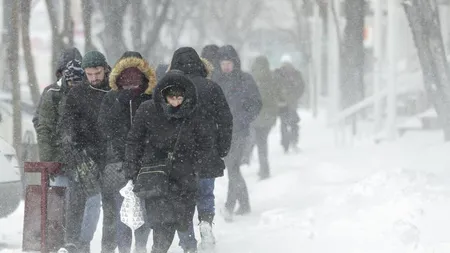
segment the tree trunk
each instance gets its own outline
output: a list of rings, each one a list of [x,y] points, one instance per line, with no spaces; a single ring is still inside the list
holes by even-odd
[[[9,25],[9,36],[7,57],[8,67],[11,79],[12,85],[13,113],[13,145],[16,150],[18,157],[21,157],[21,139],[22,133],[21,118],[21,106],[19,72],[18,73],[19,63],[19,35],[20,31],[19,20],[20,16],[19,7],[19,1],[13,1],[12,6],[12,13]]]
[[[112,1],[104,1],[99,9],[102,11],[105,24],[105,28],[102,35],[102,40],[105,53],[109,62],[113,63],[119,59],[120,57],[127,49],[126,45],[124,41],[123,30],[123,22],[126,8],[129,2],[125,2],[118,0]]]
[[[27,70],[28,82],[31,94],[32,99],[34,106],[37,106],[39,100],[40,94],[38,83],[37,79],[34,65],[34,61],[31,48],[31,43],[29,35],[29,27],[31,6],[31,1],[27,0],[21,0],[22,28],[22,41],[24,56],[25,65]]]
[[[364,40],[363,35],[364,31],[365,1],[359,0],[345,0],[346,25],[344,31],[344,36],[341,47],[341,83],[342,105],[344,109],[360,101],[364,98]]]
[[[444,135],[445,141],[450,141],[450,72],[447,60],[445,54],[443,41],[440,28],[438,6],[435,0],[410,0],[403,2],[404,9],[409,22],[422,68],[425,88],[431,101],[433,101],[436,111],[443,125]]]
[[[64,0],[63,5],[64,18],[63,19],[63,29],[62,34],[63,44],[65,48],[74,46],[74,23],[71,14],[71,5],[70,0]]]
[[[91,22],[93,6],[91,2],[91,0],[82,0],[82,13],[83,19],[84,33],[85,39],[84,44],[84,48],[85,52],[89,51],[96,50],[92,42]]]
[[[59,31],[58,13],[53,4],[52,0],[46,0],[47,9],[50,21],[51,28],[52,34],[52,48],[51,75],[55,75],[57,66],[58,57],[63,47],[63,45]]]
[[[146,55],[150,55],[158,40],[161,29],[167,19],[167,16],[170,5],[171,7],[172,0],[166,0],[161,4],[163,4],[162,9],[160,13],[155,19],[153,24],[152,25],[152,29],[150,33],[148,34],[147,39],[142,48],[141,47],[141,51],[146,51]]]
[[[132,25],[131,30],[132,38],[133,50],[137,50],[141,49],[142,45],[142,24],[143,16],[142,18],[143,7],[142,0],[135,0],[131,2],[132,20]]]

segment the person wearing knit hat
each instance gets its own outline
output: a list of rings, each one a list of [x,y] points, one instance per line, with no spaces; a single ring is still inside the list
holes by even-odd
[[[63,123],[64,108],[69,94],[72,89],[82,82],[84,76],[84,72],[81,67],[81,55],[75,47],[62,52],[57,69],[57,77],[59,80],[44,91],[41,97],[41,102],[38,108],[36,130],[38,138],[39,148],[39,155],[40,161],[47,162],[59,162],[64,164],[62,173],[51,179],[50,186],[57,186],[70,187],[70,176],[68,171],[72,171],[73,167],[65,163],[66,156],[63,150],[63,136],[66,129]],[[100,196],[95,196],[87,200],[87,204],[80,207],[81,214],[86,213],[87,215],[82,216],[74,223],[91,224],[88,226],[83,226],[79,229],[77,238],[85,243],[85,248],[89,248],[89,243],[93,238],[100,215]],[[71,211],[67,210],[67,215],[70,215]],[[66,220],[73,223],[74,219]],[[65,227],[71,224],[64,224]],[[66,196],[70,199],[70,195]]]
[[[67,245],[74,244],[80,252],[90,252],[90,243],[92,239],[84,236],[81,232],[84,226],[79,221],[88,216],[90,220],[90,227],[96,227],[100,210],[100,200],[101,184],[98,173],[104,169],[105,163],[105,150],[103,150],[103,140],[101,136],[103,129],[98,127],[97,123],[101,102],[110,89],[108,80],[109,72],[109,66],[104,55],[96,50],[85,53],[80,66],[76,61],[69,64],[65,73],[70,80],[79,81],[79,72],[84,71],[83,84],[72,87],[68,93],[63,107],[61,124],[62,134],[62,143],[63,163],[77,173],[77,178],[69,176],[69,196],[67,201],[68,205],[66,216],[67,221],[65,241]],[[94,203],[93,198],[99,201]]]
[[[108,80],[107,79],[109,71],[109,66],[104,55],[97,51],[90,51],[85,54],[82,61],[82,69],[85,71],[86,77],[90,85],[99,88],[104,88],[107,84]]]

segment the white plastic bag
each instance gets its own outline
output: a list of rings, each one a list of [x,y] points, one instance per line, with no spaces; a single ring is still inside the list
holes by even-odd
[[[120,211],[120,217],[122,222],[133,230],[135,230],[140,227],[145,223],[145,209],[142,202],[140,198],[137,197],[133,191],[134,184],[131,180],[120,190],[120,193],[124,198]]]

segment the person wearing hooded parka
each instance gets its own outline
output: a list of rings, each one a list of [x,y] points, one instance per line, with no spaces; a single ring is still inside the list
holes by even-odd
[[[153,230],[153,242],[152,253],[166,253],[171,245],[176,231],[187,231],[194,214],[198,181],[198,173],[195,168],[201,167],[201,163],[212,147],[213,143],[202,121],[201,108],[197,107],[197,95],[195,86],[189,78],[185,76],[183,72],[175,70],[171,70],[159,81],[153,93],[153,100],[143,102],[138,109],[134,118],[132,127],[127,137],[124,168],[128,173],[128,178],[135,182],[140,169],[156,163],[163,163],[171,156],[171,171],[167,171],[168,177],[168,190],[167,195],[156,197],[145,198],[145,205],[148,217]],[[153,185],[147,185],[150,190]]]
[[[120,253],[128,253],[131,251],[132,232],[126,225],[119,221],[119,212],[123,198],[118,191],[124,186],[125,180],[125,176],[123,173],[123,181],[113,175],[117,171],[122,172],[122,166],[125,155],[125,141],[132,124],[132,120],[140,104],[152,98],[151,94],[156,84],[155,72],[139,53],[130,51],[125,53],[118,61],[113,68],[109,76],[109,83],[111,90],[107,93],[103,99],[99,114],[98,123],[99,127],[102,131],[105,146],[106,160],[107,164],[102,174],[103,229],[102,238],[102,252],[114,252],[117,245]],[[136,239],[136,250],[139,252],[145,249],[146,239],[142,242]]]
[[[209,132],[210,138],[214,141],[214,145],[204,163],[202,168],[197,168],[200,173],[199,190],[197,203],[197,207],[201,239],[200,248],[207,249],[214,247],[215,239],[212,231],[212,227],[215,214],[215,197],[214,193],[215,183],[215,178],[223,176],[225,167],[223,159],[228,154],[231,144],[232,135],[233,119],[231,112],[224,94],[219,85],[210,79],[213,72],[213,67],[211,63],[205,59],[200,57],[192,47],[181,47],[174,52],[170,66],[171,69],[175,69],[183,71],[192,81],[195,85],[197,90],[199,105],[203,110],[204,125]],[[197,242],[195,238],[193,225],[187,234],[179,234],[181,247],[187,252],[197,248]]]

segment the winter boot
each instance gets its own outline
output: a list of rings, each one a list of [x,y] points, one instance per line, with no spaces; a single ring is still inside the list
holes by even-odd
[[[228,208],[223,208],[221,212],[223,216],[225,221],[228,222],[232,222],[233,220],[233,212],[227,209]]]
[[[208,250],[214,248],[215,242],[215,238],[212,229],[212,224],[206,221],[202,221],[199,226],[199,227],[201,238],[200,248],[203,250]]]
[[[241,216],[246,215],[250,213],[251,213],[251,209],[249,205],[241,205],[235,213],[235,215],[239,215]]]
[[[58,253],[78,253],[78,251],[77,247],[73,244],[70,243],[65,245],[56,252]]]

